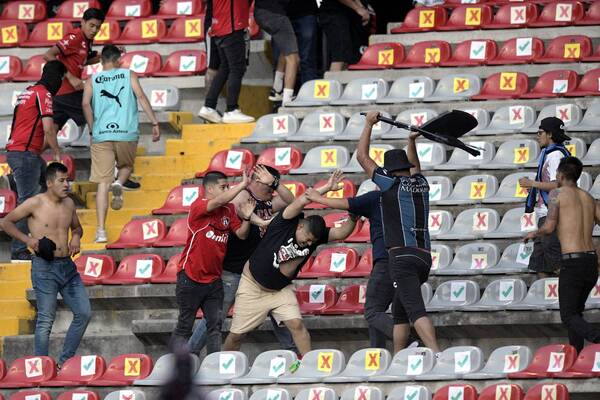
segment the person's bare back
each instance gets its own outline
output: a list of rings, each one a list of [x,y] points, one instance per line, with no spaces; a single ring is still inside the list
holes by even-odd
[[[561,246],[561,251],[563,254],[579,252],[594,251],[594,245],[592,239],[592,233],[594,228],[596,209],[597,205],[591,195],[585,191],[577,187],[566,186],[557,189],[551,192],[549,214],[553,206],[557,208],[558,218],[557,232]]]

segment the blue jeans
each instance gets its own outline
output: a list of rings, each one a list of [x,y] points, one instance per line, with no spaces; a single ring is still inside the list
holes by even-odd
[[[223,271],[222,278],[224,294],[222,318],[226,318],[229,310],[235,301],[235,296],[238,288],[241,275],[227,271]],[[192,335],[189,340],[188,344],[192,353],[199,354],[202,349],[207,343],[207,326],[206,319],[201,319],[197,324]],[[298,353],[291,334],[287,328],[278,325],[274,318],[270,315],[275,335],[283,349],[290,350]]]
[[[39,257],[33,257],[31,272],[31,278],[36,297],[37,307],[37,315],[34,344],[34,354],[40,356],[48,356],[49,338],[56,314],[57,294],[61,294],[64,302],[73,313],[73,318],[66,335],[62,352],[58,360],[58,364],[63,364],[66,360],[74,356],[89,322],[91,315],[91,308],[87,293],[74,263],[69,257],[55,258],[51,263]]]
[[[44,178],[46,165],[45,161],[38,155],[32,152],[10,151],[7,154],[7,160],[12,172],[16,184],[17,192],[17,204],[21,204],[28,199],[40,193],[45,186]],[[13,238],[11,245],[11,253],[14,254],[27,250],[26,244]],[[29,234],[29,231],[26,217],[16,223],[17,228],[25,234]]]
[[[306,16],[290,19],[296,36],[299,51],[300,65],[300,72],[299,74],[300,84],[303,84],[308,81],[319,78],[317,70],[316,51],[317,19],[316,15],[306,15]]]

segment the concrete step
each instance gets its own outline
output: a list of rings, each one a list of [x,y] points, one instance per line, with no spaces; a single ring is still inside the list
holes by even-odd
[[[185,172],[183,168],[183,161],[182,157],[176,156],[146,156],[142,157],[137,157],[135,163],[134,167],[136,174],[143,176],[149,173],[171,172],[172,173],[176,172],[181,173]]]
[[[109,208],[106,223],[109,225],[123,225],[129,221],[135,216],[147,214],[148,210],[147,208],[126,208],[116,211]],[[91,209],[81,209],[76,212],[82,225],[95,225],[97,222],[97,216],[95,208]]]
[[[32,316],[26,318],[10,317],[0,317],[0,343],[3,336],[21,335],[33,333],[34,327],[34,314],[30,315]],[[0,357],[2,352],[0,348]]]
[[[123,191],[123,205],[124,209],[133,209],[137,210],[142,209],[149,209],[160,207],[167,197],[169,192],[166,190],[160,190],[154,191],[141,190],[137,191]],[[96,208],[96,192],[89,192],[86,196],[86,207],[93,210]],[[113,195],[109,193],[109,205]]]
[[[97,226],[95,223],[91,225],[82,225],[84,232],[81,242],[82,245],[85,250],[88,250],[90,245],[95,245],[95,235]],[[108,243],[110,243],[117,240],[121,231],[122,231],[123,225],[121,224],[115,225],[106,225],[105,227],[107,234],[108,239]],[[105,244],[100,244],[101,248],[104,248]]]
[[[247,124],[189,124],[184,126],[182,132],[182,139],[194,141],[210,139],[240,139],[251,134],[252,130],[254,129],[255,123],[251,123]]]
[[[30,279],[26,279],[28,280],[8,281],[0,280],[0,292],[3,299],[20,299],[24,298],[25,293],[26,289],[32,288],[32,284]]]
[[[31,270],[30,261],[25,263],[6,263],[0,264],[0,281],[24,281],[30,279],[30,268]]]
[[[209,157],[217,151],[229,148],[233,144],[240,140],[237,138],[216,138],[218,139],[195,140],[169,139],[166,144],[166,150],[165,155],[169,156],[188,155],[192,154],[199,155],[204,155]]]
[[[143,186],[143,190],[158,191],[169,190],[176,186],[180,185],[182,179],[187,174],[175,173],[169,173],[169,171],[164,171],[164,173],[156,172],[158,173],[150,173],[143,176],[140,181]],[[190,176],[193,174],[190,174],[186,176]]]
[[[34,310],[31,304],[24,297],[18,300],[12,299],[0,299],[0,316],[11,317],[29,317],[34,314]]]

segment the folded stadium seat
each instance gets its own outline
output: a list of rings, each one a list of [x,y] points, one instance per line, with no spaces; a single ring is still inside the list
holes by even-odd
[[[103,280],[108,278],[114,274],[115,270],[115,262],[111,256],[102,254],[82,254],[75,260],[75,264],[80,275],[84,285],[91,285],[102,284]]]
[[[149,375],[153,367],[153,362],[151,357],[145,354],[122,354],[112,359],[109,364],[105,372],[100,378],[88,383],[87,386],[131,386],[136,379],[144,379]]]
[[[268,114],[259,118],[251,135],[241,139],[241,143],[262,143],[282,141],[285,140],[288,135],[293,134],[297,131],[299,125],[298,120],[293,114]]]
[[[155,73],[154,76],[187,76],[203,74],[207,69],[206,58],[206,54],[204,51],[190,50],[180,50],[172,53],[167,56],[165,64],[160,71]]]
[[[537,20],[528,24],[529,27],[540,27],[563,26],[572,25],[583,18],[584,14],[584,9],[581,2],[572,0],[562,0],[554,2],[545,5]]]
[[[484,270],[492,266],[497,264],[500,254],[499,247],[492,243],[479,242],[477,243],[469,243],[461,246],[456,249],[452,263],[445,268],[441,268],[436,271],[436,275],[478,275]]]
[[[262,152],[257,159],[256,164],[266,165],[276,169],[282,174],[288,174],[291,169],[299,168],[302,163],[303,156],[301,150],[294,146],[288,146],[284,147],[271,147],[264,150]]]
[[[353,353],[348,362],[345,369],[338,375],[324,378],[322,382],[329,383],[355,383],[367,381],[371,377],[383,374],[388,368],[392,359],[392,355],[388,350],[381,348],[365,348],[357,351]],[[359,386],[356,390],[353,388],[349,389],[351,394],[356,394],[366,396],[368,392],[372,397],[365,397],[373,400],[377,398],[383,400],[383,396],[380,389],[376,387]],[[350,400],[355,400],[352,396]]]
[[[535,123],[529,127],[522,129],[522,132],[527,133],[537,133],[542,120],[548,117],[556,117],[562,120],[567,131],[576,126],[581,122],[583,112],[577,104],[571,103],[565,103],[561,104],[552,104],[545,106],[540,112]]]
[[[102,284],[115,285],[140,284],[145,284],[150,283],[151,278],[160,276],[165,268],[165,264],[163,258],[156,254],[136,254],[125,256],[121,261],[114,274],[103,280]]]
[[[387,151],[395,148],[391,145],[387,144],[372,144],[369,149],[370,155],[373,160],[379,165],[377,166],[383,167],[384,155]],[[350,162],[346,166],[342,168],[342,172],[347,173],[363,173],[363,169],[360,165],[357,158],[357,151],[355,151],[352,156]]]
[[[485,65],[487,61],[496,57],[497,53],[497,46],[495,41],[487,39],[485,40],[467,40],[459,43],[455,46],[450,59],[442,63],[442,66],[474,66]]]
[[[418,109],[407,109],[398,114],[395,120],[406,124],[419,127],[438,116],[438,112],[432,109],[416,108]],[[380,136],[383,139],[407,139],[410,132],[406,129],[400,128],[394,126],[388,131]]]
[[[472,130],[468,131],[465,136],[477,135],[478,131],[485,129],[489,125],[490,121],[490,112],[482,108],[467,108],[461,107],[456,109],[460,111],[463,111],[472,115],[477,121],[477,125]]]
[[[291,170],[289,174],[310,174],[326,172],[336,169],[340,169],[347,165],[350,158],[349,153],[346,147],[329,145],[330,146],[316,146],[312,148],[306,153],[302,164],[300,168]]]
[[[453,191],[453,185],[451,180],[449,177],[441,176],[427,176],[426,178],[429,184],[429,202],[431,206],[439,203],[437,202],[447,199]]]
[[[586,171],[583,171],[578,181],[577,182],[578,187],[587,192],[590,190],[592,185],[593,179],[590,173]]]
[[[25,390],[14,393],[6,400],[52,400],[52,397],[49,392],[44,391],[40,390],[30,389],[32,390]]]
[[[0,217],[3,217],[16,208],[17,197],[15,192],[9,189],[0,189]]]
[[[576,89],[579,82],[579,78],[576,72],[571,70],[555,70],[543,73],[537,80],[535,85],[530,92],[521,95],[521,98],[526,99],[548,98],[555,97],[561,97]]]
[[[507,310],[543,310],[556,308],[558,305],[558,278],[545,278],[543,279],[538,279],[532,283],[526,296],[523,301],[506,306]]]
[[[481,80],[477,75],[471,74],[446,74],[439,80],[434,93],[422,101],[427,102],[463,101],[468,99],[470,97],[479,93],[481,89]]]
[[[370,179],[367,179],[360,184],[356,195],[359,196],[363,194],[365,194],[369,192],[379,190],[378,186]]]
[[[20,73],[14,76],[12,80],[18,82],[25,82],[38,81],[41,77],[42,69],[46,62],[43,55],[36,55],[27,60],[25,65]]]
[[[280,183],[290,190],[292,194],[296,197],[300,196],[302,194],[306,191],[306,186],[307,185],[302,182],[289,180],[284,180],[280,181]],[[278,196],[277,192],[274,192],[274,196]]]
[[[431,252],[432,263],[430,271],[430,275],[436,275],[438,270],[447,268],[451,263],[453,259],[453,250],[449,246],[436,243],[432,243],[430,254]],[[426,305],[431,299],[431,295],[428,301],[423,301]]]
[[[563,95],[569,97],[600,96],[600,86],[598,82],[600,81],[600,68],[591,70],[587,71],[582,77],[580,82],[576,89],[568,92]]]
[[[461,149],[455,148],[450,158],[446,163],[435,166],[434,170],[443,170],[452,171],[476,169],[481,165],[490,162],[494,157],[496,153],[495,147],[491,142],[477,141],[468,141],[468,145],[482,149],[482,150],[479,156],[474,156]],[[431,192],[430,194],[430,201],[431,199]]]
[[[62,153],[60,157],[60,162],[66,166],[68,171],[68,181],[74,181],[76,172],[75,163],[74,159],[71,155]],[[53,162],[54,160],[53,154],[47,153],[42,154],[42,159],[49,163]]]
[[[0,48],[16,47],[23,43],[27,40],[28,34],[28,29],[26,24],[22,22],[9,20],[7,21],[0,20]]]
[[[175,86],[172,85],[159,83],[160,84],[152,84],[144,85],[143,90],[151,106],[154,111],[176,111],[180,110],[180,100],[179,89]],[[137,106],[141,111],[141,104]]]
[[[290,368],[291,365],[297,360],[297,356],[293,351],[287,350],[271,350],[260,353],[255,359],[249,372],[245,375],[231,380],[231,384],[238,385],[261,384],[271,384],[276,382],[277,378]],[[289,393],[283,388],[284,393],[278,394],[286,394],[289,400]],[[262,400],[269,400],[269,396]],[[285,398],[277,400],[284,400]]]
[[[484,239],[497,239],[518,238],[522,238],[526,233],[538,229],[535,213],[524,213],[524,208],[523,206],[511,209],[505,212],[497,229],[491,232],[484,234]]]
[[[451,53],[451,47],[448,42],[439,40],[435,41],[425,41],[414,43],[407,54],[404,62],[396,68],[437,67],[443,62],[449,60]]]
[[[348,66],[348,70],[373,70],[394,68],[398,68],[404,59],[404,48],[402,44],[390,42],[392,43],[377,43],[369,45],[364,51],[359,62]]]
[[[375,375],[368,378],[368,382],[382,382],[405,381],[414,380],[416,376],[429,372],[435,364],[435,355],[431,349],[424,347],[405,348],[395,354],[388,367],[384,373]],[[387,398],[393,398],[391,392]],[[405,397],[399,397],[399,400],[403,400]],[[416,398],[421,399],[421,397]]]
[[[235,388],[219,388],[204,394],[203,398],[206,400],[222,400],[226,399],[231,400],[247,400],[247,396],[245,392],[239,389]]]
[[[592,43],[590,38],[584,35],[565,35],[553,39],[547,47],[544,55],[538,59],[535,60],[536,63],[570,63],[580,61],[585,57],[592,55]]]
[[[163,19],[157,18],[139,18],[128,21],[123,29],[119,38],[113,41],[113,43],[122,45],[123,44],[149,44],[158,42],[159,38],[164,37],[167,31],[166,23]]]
[[[314,387],[310,388],[306,388],[299,391],[298,392],[295,397],[295,400],[337,400],[338,397],[334,389],[327,387]]]
[[[463,379],[467,375],[478,371],[483,367],[484,359],[482,350],[474,346],[457,346],[448,348],[443,351],[432,370],[416,377],[416,381],[453,380]]]
[[[165,237],[161,239],[156,241],[152,246],[157,248],[164,247],[173,247],[184,246],[186,242],[188,234],[188,223],[187,218],[180,218],[174,221],[171,225]]]
[[[329,247],[320,251],[316,256],[311,266],[310,270],[304,273],[302,277],[307,279],[311,278],[328,277],[340,277],[346,271],[354,269],[358,262],[359,256],[355,249],[346,247]]]
[[[15,359],[11,364],[0,384],[0,388],[21,388],[38,386],[42,383],[51,379],[56,375],[56,367],[55,362],[52,358],[45,356],[33,356],[31,357],[23,357]]]
[[[176,283],[177,279],[178,267],[180,259],[183,254],[175,254],[169,259],[163,271],[160,275],[151,277],[150,279],[150,283]]]
[[[536,379],[553,378],[555,373],[561,373],[569,370],[573,365],[577,357],[577,353],[574,347],[568,344],[554,344],[538,348],[532,361],[527,368],[519,372],[511,373],[507,376],[511,379]]]
[[[272,399],[281,400],[292,400],[292,396],[287,389],[285,389],[278,387],[269,387],[269,388],[254,390],[249,400],[274,400]]]
[[[72,119],[68,119],[65,124],[57,133],[57,139],[59,146],[64,147],[69,146],[72,142],[76,142],[81,136],[82,130]]]
[[[600,3],[596,2],[592,2],[588,4],[588,9],[583,18],[575,21],[575,25],[600,25]]]
[[[453,225],[453,217],[451,213],[445,210],[430,210],[428,218],[428,228],[431,239],[435,239],[444,234],[448,233],[451,229]]]
[[[504,106],[495,111],[491,121],[487,128],[475,132],[475,135],[491,135],[515,133],[519,132],[530,127],[536,126],[536,130],[539,125],[534,125],[536,118],[536,112],[532,107],[518,104],[511,106]]]
[[[16,20],[27,23],[36,23],[45,20],[47,15],[46,2],[37,0],[19,0],[17,1],[11,1],[6,3],[0,15],[0,19],[5,20]]]
[[[530,363],[533,357],[530,348],[526,346],[516,345],[511,345],[498,348],[494,350],[488,359],[484,368],[477,372],[464,376],[464,379],[471,380],[480,380],[505,379],[508,373],[523,371]],[[507,400],[513,399],[517,400],[521,400],[522,397],[508,395]],[[496,400],[493,396],[491,400]],[[510,385],[508,383],[503,384]]]
[[[337,375],[345,368],[346,363],[344,353],[339,350],[333,349],[318,349],[310,351],[303,356],[302,362],[297,370],[293,373],[288,370],[276,380],[278,384],[296,383],[311,383],[322,382],[324,378]],[[317,397],[321,400],[329,400],[326,392],[324,397]],[[337,396],[332,389],[326,389],[331,391],[334,397],[329,399],[337,399]],[[300,393],[296,396],[297,400]],[[311,389],[304,389],[307,391]]]
[[[342,186],[337,190],[327,192],[324,196],[328,198],[338,199],[354,197],[356,194],[356,186],[350,179],[344,179],[340,182]],[[329,208],[318,203],[311,203],[304,207],[307,209],[324,209]],[[312,185],[315,189],[326,185],[329,180],[320,180],[313,185]]]
[[[477,389],[473,386],[468,384],[460,384],[456,383],[458,384],[453,384],[444,386],[437,390],[433,396],[431,400],[449,400],[453,399],[474,400],[478,399]]]
[[[119,37],[121,33],[121,29],[118,20],[105,20],[102,24],[98,33],[94,39],[94,44],[107,44],[111,43]]]
[[[342,91],[342,86],[340,82],[336,80],[324,80],[311,80],[304,83],[301,87],[295,100],[284,104],[285,107],[296,107],[319,106],[323,106],[328,105],[330,101],[338,99],[341,95]]]
[[[496,57],[487,61],[487,65],[499,65],[522,64],[532,63],[543,55],[544,51],[544,43],[541,39],[534,37],[520,37],[510,39],[504,42],[502,46],[498,52]]]
[[[478,95],[471,96],[471,100],[511,99],[518,98],[528,91],[528,79],[527,75],[521,72],[501,72],[490,75],[485,81],[482,89]]]
[[[527,285],[522,279],[515,279],[505,278],[490,282],[486,288],[480,300],[475,304],[461,308],[462,311],[496,311],[505,310],[506,306],[520,302],[524,299],[527,293]],[[488,377],[472,378],[470,379],[497,379],[505,376],[489,378]],[[508,372],[515,372],[513,371],[505,371]]]
[[[123,390],[113,391],[107,394],[104,400],[146,400],[147,398],[144,392],[140,390],[133,390],[127,389]]]
[[[152,13],[152,2],[148,0],[116,0],[111,2],[110,7],[106,15],[106,19],[128,20],[136,18],[144,18],[149,17]]]
[[[199,42],[205,40],[203,25],[203,16],[193,16],[189,17],[176,18],[171,24],[166,34],[159,38],[159,43],[186,43]]]
[[[431,391],[426,387],[412,384],[410,385],[405,385],[395,386],[389,393],[387,397],[388,400],[404,400],[410,398],[416,400],[430,400],[432,396]]]
[[[436,30],[441,31],[466,30],[480,29],[482,27],[492,22],[492,18],[493,12],[491,7],[487,5],[473,4],[467,5],[460,5],[453,9],[448,20],[445,25],[436,27]]]
[[[522,400],[525,394],[523,390],[520,386],[516,384],[504,383],[497,383],[490,386],[485,387],[481,392],[478,400]]]
[[[359,140],[361,134],[365,124],[366,117],[359,112],[352,114],[343,132],[332,139],[337,141],[353,140]],[[379,139],[383,133],[387,133],[392,127],[391,125],[379,122],[373,125],[371,137],[373,139]],[[381,112],[381,115],[391,119],[391,115],[385,112]]]
[[[486,198],[481,201],[485,204],[493,204],[520,203],[525,201],[529,191],[525,188],[522,188],[519,184],[519,180],[525,177],[534,180],[536,175],[536,172],[516,172],[518,173],[513,173],[505,177],[502,181],[498,190],[495,195]]]
[[[46,47],[53,46],[57,41],[61,40],[66,33],[73,29],[73,27],[71,23],[67,21],[47,20],[36,23],[27,41],[21,44],[21,47]]]
[[[351,81],[347,84],[340,98],[331,101],[330,105],[334,106],[343,105],[363,105],[374,104],[377,99],[384,98],[387,94],[389,88],[386,80],[375,78],[359,78]]]
[[[437,235],[436,238],[443,240],[474,240],[483,238],[488,232],[493,232],[497,229],[500,218],[499,214],[495,209],[485,208],[476,208],[462,211],[457,217],[451,229],[446,233]],[[430,226],[431,224],[432,213],[430,211]]]
[[[584,166],[591,166],[600,164],[600,138],[593,141],[588,149],[586,156],[582,158],[582,162]]]
[[[538,10],[535,4],[525,2],[521,4],[501,4],[496,11],[492,22],[482,26],[483,29],[501,29],[524,28],[529,24],[537,19],[538,15]]]
[[[341,277],[346,278],[356,277],[357,278],[364,277],[368,277],[372,271],[373,263],[372,248],[368,247],[363,253],[357,265],[353,269],[344,271],[341,275]]]
[[[582,61],[585,62],[595,62],[600,61],[600,45],[596,48],[595,52],[591,55],[583,58]],[[0,40],[0,47],[2,47],[2,43]],[[2,24],[0,21],[0,26],[2,26]]]
[[[93,381],[101,377],[105,373],[106,365],[104,358],[98,355],[77,356],[77,355],[65,361],[60,370],[55,377],[41,384],[45,387],[57,387],[84,386],[89,382]]]
[[[161,64],[162,60],[160,54],[154,51],[132,51],[124,54],[121,59],[121,67],[129,69],[133,71],[141,77],[147,77],[152,76],[161,69]]]
[[[600,356],[600,344],[590,344],[584,347],[571,367],[564,372],[558,372],[551,374],[555,378],[575,379],[578,378],[589,378],[600,377],[600,372],[598,372],[597,361]]]
[[[102,398],[95,391],[80,389],[71,390],[64,392],[60,393],[56,399],[57,400],[76,400],[80,399],[95,400],[99,400]]]
[[[479,166],[480,169],[511,169],[524,168],[528,163],[537,159],[540,152],[539,144],[535,140],[529,139],[518,139],[514,140],[508,140],[502,143],[498,149],[494,159],[490,162]]]
[[[243,148],[234,148],[236,149],[222,150],[214,154],[206,170],[195,174],[196,178],[200,178],[212,171],[219,171],[229,177],[240,176],[242,175],[244,171],[249,170],[255,165],[255,156],[250,150]]]
[[[171,189],[162,207],[157,209],[152,210],[152,214],[157,215],[169,215],[187,213],[192,203],[197,199],[204,196],[204,190],[202,185],[181,185]]]
[[[334,315],[353,314],[364,314],[364,306],[366,298],[366,285],[350,285],[342,290],[336,303],[322,312],[322,314]],[[330,382],[341,382],[343,381],[331,380]],[[336,379],[336,377],[330,379]]]
[[[409,11],[401,25],[391,30],[391,34],[417,32],[432,31],[437,29],[437,27],[445,25],[447,20],[447,12],[443,7],[437,6],[425,7],[414,8]]]
[[[300,310],[303,315],[308,314],[318,315],[323,313],[323,311],[332,306],[337,302],[337,293],[334,286],[322,284],[313,284],[311,285],[305,285],[296,287],[295,290],[296,296],[299,304]]]
[[[590,188],[590,193],[596,200],[600,199],[600,175],[598,175],[595,180],[591,189]]]
[[[201,15],[204,11],[204,2],[201,0],[188,0],[184,1],[178,0],[165,0],[161,5],[158,11],[157,16],[161,18],[177,18],[181,16],[192,15]]]
[[[55,19],[60,20],[65,20],[73,22],[81,20],[85,11],[90,8],[102,8],[101,4],[96,0],[79,1],[77,0],[66,0],[60,4],[56,13]]]
[[[159,219],[134,219],[127,223],[121,232],[117,241],[106,246],[107,249],[118,249],[133,248],[150,247],[157,241],[163,238],[166,233],[166,227],[163,221]]]
[[[480,300],[480,289],[477,282],[468,280],[450,280],[442,283],[438,286],[430,302],[426,306],[427,312],[454,311],[462,307],[474,304]],[[456,379],[457,377],[453,376],[445,379]],[[468,372],[478,371],[478,368]]]
[[[427,76],[407,76],[396,79],[393,83],[386,97],[377,100],[376,104],[389,104],[402,103],[417,102],[433,94],[435,86],[433,79]]]
[[[564,400],[570,400],[569,392],[567,386],[561,383],[554,383],[550,382],[548,383],[540,383],[530,388],[527,392],[523,400],[543,400],[547,399]]]
[[[345,120],[342,114],[336,112],[314,111],[305,116],[299,129],[293,134],[287,135],[287,141],[302,142],[310,142],[325,141],[333,138],[343,132],[345,127]]]
[[[360,385],[355,387],[351,387],[343,391],[340,400],[354,400],[358,399],[379,400],[383,400],[385,397],[381,389],[375,386],[370,386]]]
[[[370,242],[370,222],[366,218],[362,224],[357,224],[355,229],[350,236],[349,235],[343,242],[350,243],[366,243]]]
[[[436,203],[439,205],[460,205],[481,203],[483,200],[493,196],[496,192],[498,188],[498,181],[496,177],[491,175],[478,174],[480,175],[468,175],[461,178],[457,181],[451,194],[446,199],[440,200]]]
[[[146,378],[134,381],[132,385],[139,386],[161,386],[167,384],[172,378],[172,374],[176,367],[176,360],[174,354],[170,353],[162,356],[157,360],[150,374]],[[196,373],[200,366],[200,362],[198,356],[190,353],[189,355],[190,361],[190,372],[192,376]]]

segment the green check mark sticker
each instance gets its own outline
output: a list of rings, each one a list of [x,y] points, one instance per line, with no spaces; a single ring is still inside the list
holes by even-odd
[[[338,268],[344,263],[344,260],[342,259],[338,259],[340,260],[334,261],[334,265],[337,269]]]
[[[465,285],[460,283],[461,282],[452,282],[451,287],[451,293],[452,295],[451,300],[456,301],[464,301],[465,299]]]
[[[519,50],[523,52],[524,51],[529,47],[530,43],[531,42],[524,42],[526,43],[522,43],[524,44],[519,46]]]
[[[419,367],[422,363],[422,359],[418,359],[420,360],[417,360],[417,362],[410,364],[410,366],[413,371],[418,369]]]
[[[459,366],[464,367],[467,362],[468,362],[469,358],[468,356],[465,356],[462,360],[458,361]]]
[[[7,66],[8,62],[6,59],[5,62],[4,60],[1,64],[0,62],[0,71],[1,71]]]
[[[426,146],[428,147],[425,147],[421,150],[418,151],[420,157],[424,157],[429,153],[431,152],[432,148],[431,146]]]
[[[562,93],[566,91],[567,85],[566,83],[562,83],[564,84],[557,85],[554,89],[554,93]]]
[[[91,360],[86,364],[83,364],[84,369],[87,371],[89,371],[89,370],[95,362],[95,360],[93,359]]]
[[[410,386],[406,386],[405,389],[404,394],[404,398],[401,400],[413,400],[417,399],[420,392],[420,390],[418,387]]]
[[[229,160],[231,163],[235,163],[240,159],[241,155],[239,153],[238,155],[232,156],[229,158]]]
[[[283,161],[284,160],[288,157],[289,153],[289,150],[286,149],[286,150],[277,156],[279,161]]]
[[[323,289],[319,289],[314,291],[311,293],[312,298],[316,300],[316,298],[317,300],[323,291]]]
[[[365,92],[365,97],[369,99],[372,98],[376,91],[376,88],[373,88]]]
[[[506,290],[502,291],[502,294],[504,298],[508,297],[508,295],[512,292],[513,288],[512,287],[508,287]]]
[[[186,202],[190,203],[196,196],[197,198],[197,193],[191,192],[193,193],[191,193],[185,197]]]
[[[279,400],[281,396],[280,393],[277,393],[271,397],[268,397],[267,400]]]
[[[477,48],[474,48],[472,51],[472,52],[475,56],[479,56],[482,52],[484,50],[485,46],[481,46]]]
[[[461,392],[459,392],[454,395],[450,396],[450,399],[453,400],[459,400],[463,398],[463,393]]]
[[[408,393],[406,395],[406,399],[408,400],[412,400],[416,397],[418,393],[417,391],[412,391],[414,392]]]
[[[188,3],[185,7],[182,7],[178,9],[178,14],[181,15],[187,15],[191,13],[191,7]]]
[[[228,392],[223,392],[219,397],[220,400],[230,400],[232,397],[233,396],[233,392],[231,391],[226,391]]]
[[[191,59],[188,63],[183,64],[183,68],[184,70],[188,70],[191,69],[191,68],[194,63],[193,59],[192,61]]]
[[[431,191],[429,192],[429,196],[430,200],[432,200],[437,199],[441,192],[441,188],[438,187],[435,191]]]
[[[223,368],[227,370],[228,369],[230,368],[234,361],[234,358],[232,357],[227,361],[222,364]]]
[[[219,373],[222,374],[233,374],[235,371],[235,356],[231,354],[225,353],[221,353],[219,356]]]
[[[471,367],[470,352],[468,351],[459,351],[454,354],[454,373],[462,373],[470,371]]]
[[[423,91],[423,86],[418,86],[416,89],[416,90],[410,92],[411,97],[419,97],[420,95]]]

